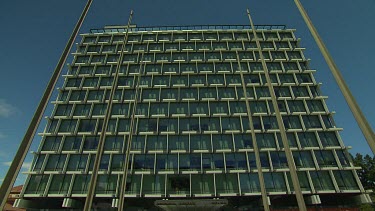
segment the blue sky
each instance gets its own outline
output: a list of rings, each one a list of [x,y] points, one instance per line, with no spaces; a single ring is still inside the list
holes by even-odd
[[[40,99],[47,83],[85,3],[85,0],[67,0],[63,1],[51,0],[28,1],[14,0],[0,2],[0,23],[1,27],[0,42],[0,62],[1,66],[0,89],[0,183],[1,183]],[[311,68],[317,70],[315,76],[318,81],[323,83],[322,88],[323,94],[330,96],[327,102],[330,110],[338,113],[334,116],[337,126],[345,128],[341,135],[346,145],[354,146],[350,153],[356,153],[371,154],[370,150],[331,74],[298,12],[293,1],[267,0],[260,1],[250,0],[235,0],[231,1],[217,0],[191,0],[187,1],[169,0],[130,0],[126,1],[114,0],[95,0],[80,32],[86,32],[91,28],[100,28],[106,25],[126,25],[131,8],[135,11],[133,23],[141,26],[219,24],[249,24],[246,14],[246,8],[250,8],[255,24],[284,24],[291,28],[297,29],[296,35],[302,38],[302,46],[307,48],[305,55],[312,60],[310,64]],[[373,108],[375,103],[374,86],[375,73],[373,63],[375,58],[373,37],[375,33],[374,21],[375,17],[375,1],[369,0],[354,1],[350,0],[317,0],[313,1],[301,0],[336,62],[364,113],[373,128],[375,128],[375,113]],[[26,171],[30,164],[32,156],[28,155],[22,171]],[[40,138],[36,137],[30,151],[35,151],[39,143]],[[17,184],[22,183],[25,177],[20,175]],[[44,128],[47,121],[43,120],[39,131]],[[50,105],[45,115],[50,115]],[[71,61],[70,57],[67,62]]]

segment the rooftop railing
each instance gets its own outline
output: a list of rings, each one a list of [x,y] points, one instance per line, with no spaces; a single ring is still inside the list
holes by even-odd
[[[251,25],[191,25],[189,26],[167,26],[145,27],[131,27],[128,31],[135,32],[160,31],[172,31],[189,30],[193,31],[194,30],[238,30],[251,29]],[[90,32],[93,33],[112,33],[125,32],[126,30],[126,26],[108,26],[102,29],[91,29]],[[286,29],[286,25],[255,25],[255,29],[260,30],[273,30],[277,29],[282,30]]]

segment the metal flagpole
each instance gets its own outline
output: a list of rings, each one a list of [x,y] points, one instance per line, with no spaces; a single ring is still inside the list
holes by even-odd
[[[375,154],[375,135],[370,125],[363,114],[360,108],[351,92],[339,70],[320,36],[317,31],[307,13],[299,0],[294,0],[295,3],[304,20],[310,31],[310,32],[318,46],[332,73],[347,103],[355,118],[373,153]]]
[[[76,24],[72,33],[58,62],[45,90],[31,121],[22,141],[11,164],[0,189],[0,197],[1,201],[0,210],[3,210],[10,192],[18,175],[24,160],[27,154],[31,144],[41,120],[43,114],[48,104],[49,99],[58,80],[69,53],[80,29],[88,12],[93,0],[88,0],[83,10],[79,19]]]
[[[263,174],[262,169],[260,157],[260,151],[258,147],[253,121],[251,110],[249,102],[249,99],[247,95],[246,86],[242,69],[239,56],[238,51],[236,51],[236,56],[241,78],[242,87],[244,95],[247,112],[251,133],[252,142],[254,150],[256,165],[258,171],[258,175],[261,192],[261,196],[264,210],[266,211],[270,211],[269,203]],[[251,29],[254,30],[254,28]]]
[[[114,79],[109,97],[109,99],[101,132],[99,139],[99,142],[93,167],[86,199],[83,211],[90,211],[92,206],[93,199],[95,195],[95,192],[98,174],[99,167],[101,159],[104,149],[104,145],[108,123],[110,118],[113,102],[113,97],[117,88],[118,78],[125,51],[125,47],[128,39],[128,33],[133,15],[133,11],[131,10],[128,22],[126,31],[124,36],[123,43],[119,57]]]
[[[300,211],[307,211],[303,196],[300,186],[292,153],[289,146],[285,129],[278,105],[274,89],[271,83],[271,81],[267,66],[261,48],[259,40],[256,33],[252,18],[251,17],[249,9],[247,9],[247,12],[250,23],[259,54],[262,65],[264,71],[267,84],[270,92],[272,103],[274,108],[279,129],[287,160],[288,165],[290,172],[292,182],[296,196],[297,201],[298,205]]]

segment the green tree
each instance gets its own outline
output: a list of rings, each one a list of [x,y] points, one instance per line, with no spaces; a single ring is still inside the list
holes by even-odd
[[[371,157],[370,155],[366,155],[364,156],[361,154],[357,153],[353,159],[354,165],[362,168],[361,170],[357,170],[357,173],[361,182],[364,187],[364,189],[369,190],[375,191],[375,156]],[[365,204],[361,206],[361,210],[364,211],[370,211],[375,210],[375,205]],[[375,202],[375,194],[373,193],[372,192],[371,197],[373,202]]]

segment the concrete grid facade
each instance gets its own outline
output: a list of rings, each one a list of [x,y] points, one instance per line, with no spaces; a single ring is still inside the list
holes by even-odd
[[[125,34],[125,27],[108,27],[83,34],[67,73],[52,112],[42,136],[41,142],[20,197],[34,201],[48,201],[52,207],[63,204],[69,199],[84,202],[94,162],[104,118],[107,113],[111,116],[106,129],[103,155],[100,162],[94,202],[97,206],[110,207],[120,195],[122,176],[127,173],[125,189],[126,206],[151,208],[156,199],[202,199],[223,198],[228,199],[229,205],[253,209],[262,207],[258,171],[262,171],[267,194],[273,208],[296,207],[287,161],[269,91],[253,34],[250,26],[206,26],[146,28],[131,26],[123,53],[121,51]],[[257,26],[256,32],[261,41],[261,50],[265,59],[296,167],[299,181],[303,194],[307,196],[313,195],[320,206],[336,206],[353,202],[355,197],[365,192],[359,180],[345,146],[339,134],[340,129],[335,124],[325,102],[327,97],[322,95],[313,74],[315,70],[310,69],[294,31],[283,26]],[[106,112],[114,82],[117,81],[110,112]],[[254,141],[257,145],[261,166],[257,166],[255,160]],[[123,169],[128,158],[128,169]],[[118,79],[114,79],[119,68]],[[146,202],[138,203],[142,198]]]

